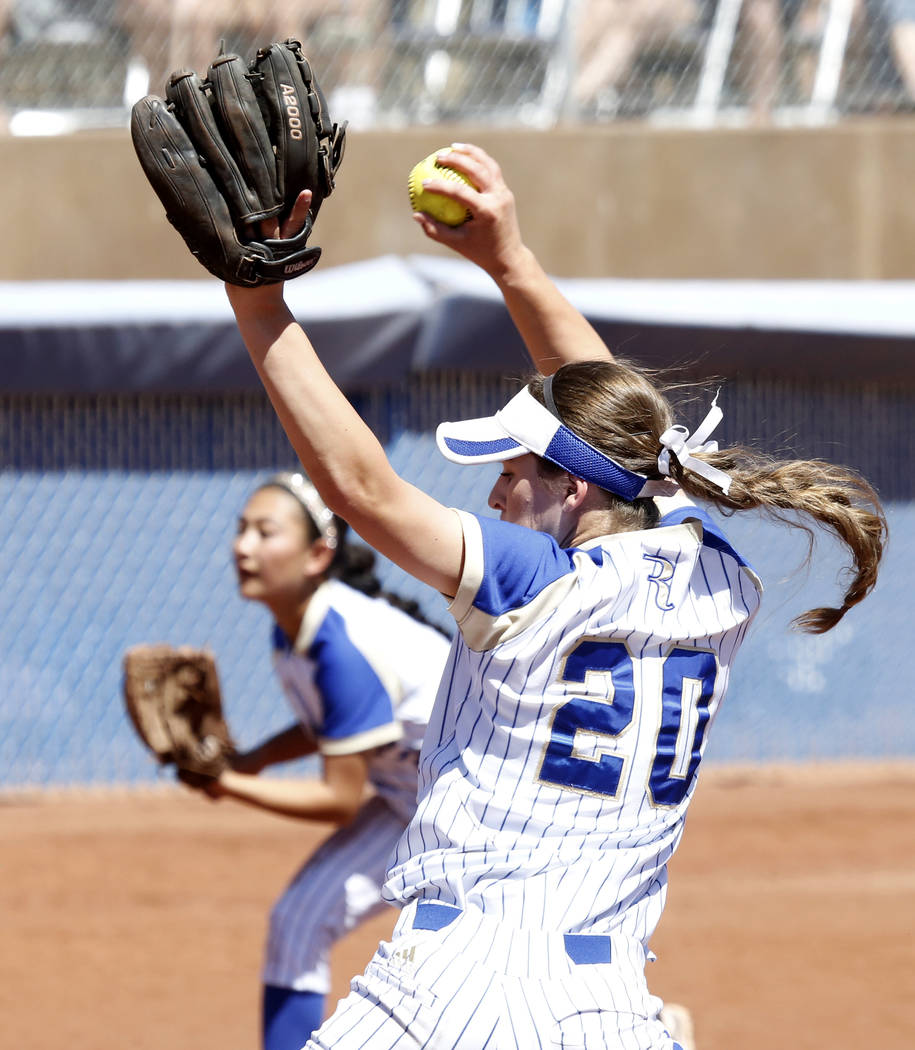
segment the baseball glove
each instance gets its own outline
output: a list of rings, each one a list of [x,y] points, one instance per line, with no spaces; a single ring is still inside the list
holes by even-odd
[[[179,771],[205,777],[217,777],[226,767],[235,748],[224,717],[216,667],[211,653],[184,646],[176,648],[166,644],[137,645],[125,653],[123,689],[127,712],[141,740],[162,764],[175,764]]]
[[[249,66],[235,54],[220,54],[210,66],[205,80],[192,71],[180,70],[169,76],[165,100],[150,94],[134,105],[131,117],[131,137],[144,172],[165,207],[167,218],[182,236],[190,250],[211,273],[230,284],[252,286],[280,282],[308,272],[317,262],[322,249],[306,245],[323,199],[331,194],[344,149],[346,123],[332,124],[325,98],[298,41],[292,39],[260,49]],[[263,221],[272,220],[271,227],[282,223],[302,189],[310,189],[314,197],[303,230],[288,239],[269,239],[261,233]]]

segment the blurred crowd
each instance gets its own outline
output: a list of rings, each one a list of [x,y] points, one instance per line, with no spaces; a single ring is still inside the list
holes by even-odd
[[[915,0],[385,0],[136,0],[0,0],[0,106],[8,111],[41,106],[124,104],[146,89],[161,92],[169,70],[182,67],[205,69],[222,40],[230,49],[249,54],[257,43],[297,34],[311,54],[317,49],[335,84],[370,99],[368,118],[400,112],[404,122],[482,115],[487,105],[509,107],[550,93],[548,118],[593,121],[640,117],[662,109],[688,110],[716,61],[721,70],[715,104],[737,108],[751,121],[765,124],[786,108],[808,102],[829,60],[834,66],[836,112],[908,110],[915,99]],[[68,64],[88,71],[94,58],[94,75],[67,74]],[[104,68],[110,71],[109,82],[101,83]]]
[[[811,98],[829,33],[845,73],[852,70],[861,83],[853,107],[861,111],[911,107],[915,98],[915,0],[637,0],[585,0],[577,25],[577,70],[573,95],[580,114],[613,115],[635,75],[649,76],[667,67],[675,77],[689,64],[701,66],[716,32],[727,62],[727,89],[746,107],[754,122],[767,123],[780,105],[801,105]]]

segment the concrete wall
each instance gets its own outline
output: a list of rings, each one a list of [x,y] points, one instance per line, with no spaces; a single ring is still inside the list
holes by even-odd
[[[336,193],[323,208],[314,239],[326,252],[321,265],[332,266],[383,254],[438,251],[409,219],[405,178],[414,161],[455,138],[476,141],[496,154],[515,192],[527,241],[556,276],[908,279],[915,274],[915,137],[910,119],[870,120],[817,130],[796,129],[696,131],[659,129],[637,125],[547,132],[478,130],[466,127],[351,133]],[[163,209],[144,181],[126,131],[51,139],[0,139],[0,173],[6,210],[6,250],[0,259],[0,279],[71,278],[195,278],[204,274],[164,218]]]

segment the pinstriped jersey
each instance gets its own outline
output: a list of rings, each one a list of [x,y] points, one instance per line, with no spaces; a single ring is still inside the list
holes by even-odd
[[[417,756],[448,652],[448,641],[438,631],[417,621],[383,599],[372,599],[337,580],[323,582],[310,600],[297,638],[292,645],[278,626],[274,629],[273,648],[274,665],[286,697],[306,733],[316,738],[319,751],[328,756],[375,750],[369,765],[369,779],[378,792],[407,820],[415,808],[417,785]]]
[[[523,527],[461,512],[466,562],[451,610],[459,626],[421,754],[419,808],[398,846],[384,892],[399,903],[420,897],[501,914],[506,923],[523,928],[617,934],[646,944],[664,908],[667,863],[678,844],[710,726],[725,693],[731,662],[759,605],[761,586],[754,573],[703,511],[689,505],[664,518],[658,528],[601,537],[574,549],[561,549],[551,537]]]

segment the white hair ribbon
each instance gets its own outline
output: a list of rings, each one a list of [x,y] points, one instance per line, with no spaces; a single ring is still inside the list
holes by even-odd
[[[670,475],[670,455],[673,454],[684,468],[698,474],[727,493],[732,482],[729,475],[708,463],[697,458],[693,453],[706,453],[719,451],[717,441],[707,439],[723,419],[723,412],[717,405],[717,392],[710,410],[692,435],[684,425],[673,425],[660,436],[662,450],[658,457],[658,469],[665,477]]]

